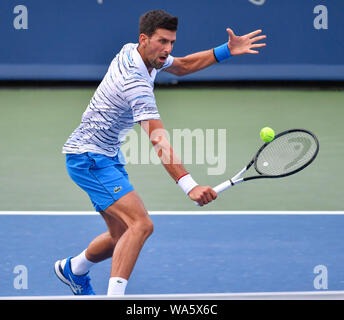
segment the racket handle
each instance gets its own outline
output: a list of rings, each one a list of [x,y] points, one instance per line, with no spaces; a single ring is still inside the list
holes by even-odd
[[[228,180],[214,187],[213,190],[218,194],[219,194],[228,189],[234,185],[230,180]]]

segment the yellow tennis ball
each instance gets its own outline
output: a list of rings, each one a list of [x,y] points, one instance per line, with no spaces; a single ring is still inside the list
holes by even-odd
[[[265,142],[269,142],[273,140],[275,136],[275,133],[273,129],[269,127],[265,127],[261,129],[260,134],[261,139]]]

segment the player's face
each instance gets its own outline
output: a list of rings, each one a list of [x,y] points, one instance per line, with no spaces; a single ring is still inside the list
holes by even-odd
[[[144,49],[144,55],[143,59],[148,69],[154,68],[159,70],[163,66],[169,54],[172,52],[173,46],[176,40],[176,31],[172,31],[164,29],[157,29],[153,35],[149,39],[149,37],[144,38],[144,41],[140,43]]]

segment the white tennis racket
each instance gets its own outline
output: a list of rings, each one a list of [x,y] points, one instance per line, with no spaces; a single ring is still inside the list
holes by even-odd
[[[278,133],[271,142],[266,142],[258,151],[249,164],[239,171],[236,175],[213,188],[216,193],[219,194],[237,184],[254,179],[269,178],[279,178],[288,176],[294,174],[307,167],[317,156],[319,149],[319,143],[317,137],[310,131],[303,129],[292,129]],[[254,165],[257,175],[246,177],[241,177]]]

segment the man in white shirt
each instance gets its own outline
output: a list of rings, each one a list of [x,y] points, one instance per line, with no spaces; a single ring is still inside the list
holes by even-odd
[[[255,48],[264,47],[265,43],[255,43],[266,36],[258,36],[261,30],[239,37],[228,27],[229,41],[218,47],[179,58],[170,55],[176,40],[178,19],[161,10],[152,10],[140,17],[140,27],[139,44],[126,44],[113,60],[104,78],[97,89],[82,117],[81,124],[69,137],[63,148],[63,153],[66,153],[66,167],[73,181],[87,192],[95,208],[103,217],[109,230],[95,238],[84,251],[77,256],[60,260],[55,263],[55,271],[60,280],[69,285],[74,294],[94,294],[88,275],[89,268],[96,263],[113,257],[107,295],[123,295],[129,278],[144,243],[153,231],[153,224],[142,201],[130,183],[124,167],[125,162],[119,149],[127,133],[137,122],[146,131],[164,167],[172,178],[192,200],[203,206],[216,199],[216,193],[211,187],[198,185],[187,171],[169,143],[157,108],[153,90],[156,74],[162,70],[181,76],[198,71],[235,55],[248,53],[257,54]]]

